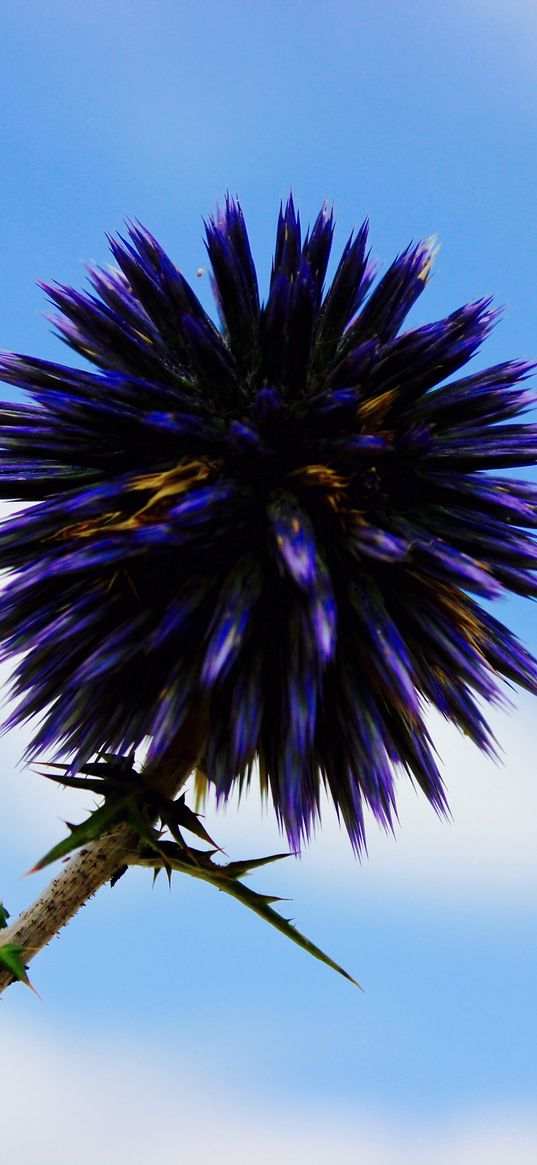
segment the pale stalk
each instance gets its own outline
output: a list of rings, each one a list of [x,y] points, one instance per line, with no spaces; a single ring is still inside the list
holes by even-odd
[[[22,961],[27,964],[76,913],[85,902],[125,864],[126,856],[138,847],[139,839],[131,825],[125,823],[119,825],[94,843],[82,849],[66,863],[61,873],[54,878],[32,905],[23,912],[16,921],[0,931],[0,947],[9,943],[23,947]],[[143,783],[168,797],[173,797],[184,784],[202,756],[207,736],[207,708],[199,706],[189,717],[173,744],[158,762],[146,766],[143,770]],[[15,980],[10,972],[0,967],[0,993]]]

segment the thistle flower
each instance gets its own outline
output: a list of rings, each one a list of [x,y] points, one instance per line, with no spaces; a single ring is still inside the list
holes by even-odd
[[[224,211],[206,225],[206,239],[221,325],[216,327],[179,271],[148,231],[136,225],[110,243],[117,270],[90,269],[91,293],[54,284],[45,288],[61,315],[54,322],[63,341],[98,367],[96,372],[16,355],[2,357],[2,378],[30,394],[30,404],[3,404],[0,496],[35,503],[3,524],[0,533],[0,568],[17,572],[1,594],[0,629],[4,658],[18,657],[13,685],[18,701],[8,726],[39,716],[28,755],[52,748],[78,768],[103,750],[123,755],[149,737],[151,758],[161,757],[199,702],[209,702],[209,726],[203,770],[221,798],[257,775],[294,847],[318,819],[322,786],[327,789],[356,849],[364,844],[364,803],[385,827],[394,819],[396,772],[405,770],[439,812],[446,808],[443,787],[424,717],[432,704],[485,751],[495,746],[478,702],[499,700],[501,677],[537,692],[537,664],[512,634],[479,603],[508,592],[536,596],[537,487],[501,472],[537,461],[537,426],[514,421],[534,400],[524,384],[531,365],[515,360],[446,383],[475,353],[496,319],[488,299],[466,305],[438,322],[401,333],[403,321],[427,283],[432,253],[425,243],[407,248],[374,286],[365,225],[347,242],[328,291],[323,289],[333,236],[332,212],[324,207],[304,241],[292,198],[280,213],[268,299],[262,306],[241,207],[228,197]]]

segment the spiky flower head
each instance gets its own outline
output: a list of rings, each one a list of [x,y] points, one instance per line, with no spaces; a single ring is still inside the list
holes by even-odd
[[[497,700],[499,676],[537,691],[537,665],[510,632],[478,603],[509,591],[536,596],[537,487],[502,472],[537,461],[537,426],[512,421],[532,402],[524,381],[531,366],[516,360],[445,383],[474,355],[495,319],[489,299],[471,303],[436,323],[401,333],[402,322],[426,284],[432,256],[427,244],[408,247],[373,286],[365,226],[347,242],[328,291],[323,289],[333,236],[332,212],[324,207],[303,241],[292,198],[280,213],[268,299],[262,307],[244,220],[238,201],[230,200],[205,229],[221,325],[217,328],[180,272],[148,231],[136,225],[110,244],[118,268],[90,270],[90,294],[53,284],[45,289],[61,314],[54,322],[63,340],[98,367],[96,372],[19,356],[4,356],[1,375],[30,394],[30,403],[2,406],[1,496],[35,503],[5,523],[0,534],[0,567],[17,572],[2,594],[0,626],[4,657],[19,656],[13,686],[19,701],[9,724],[40,714],[30,754],[53,748],[80,765],[101,749],[123,754],[150,736],[152,758],[162,756],[197,703],[211,704],[203,769],[221,797],[257,774],[293,844],[308,835],[318,816],[322,786],[327,788],[356,848],[364,842],[363,803],[387,826],[392,821],[396,771],[404,769],[438,810],[444,807],[443,786],[423,717],[430,704],[488,751],[493,742],[476,699]]]

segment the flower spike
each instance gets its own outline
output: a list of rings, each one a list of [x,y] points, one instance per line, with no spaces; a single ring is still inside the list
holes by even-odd
[[[13,695],[19,699],[8,725],[39,717],[28,755],[49,751],[67,763],[71,776],[104,754],[127,755],[149,737],[151,760],[164,756],[194,708],[208,707],[208,734],[200,771],[221,800],[257,776],[295,850],[318,823],[323,788],[328,791],[357,851],[365,846],[365,808],[388,830],[396,817],[395,775],[403,770],[418,784],[437,812],[446,812],[445,792],[424,715],[431,704],[488,753],[495,747],[478,700],[498,702],[503,679],[537,692],[537,662],[481,602],[509,593],[537,597],[537,487],[504,471],[537,464],[537,425],[521,418],[537,398],[526,382],[533,366],[517,360],[461,375],[497,320],[488,298],[464,306],[433,323],[403,331],[406,316],[426,287],[435,246],[430,242],[410,245],[374,284],[365,224],[346,244],[330,285],[326,281],[334,230],[332,210],[326,204],[304,234],[292,195],[280,211],[268,298],[262,303],[242,207],[231,196],[206,224],[206,242],[221,325],[217,328],[185,278],[149,231],[136,222],[111,242],[114,267],[89,269],[90,290],[47,285],[61,340],[92,363],[93,370],[6,353],[0,360],[0,376],[26,393],[26,401],[1,406],[0,497],[32,504],[0,525],[0,569],[14,572],[0,599],[1,658],[14,661]],[[107,806],[89,830],[108,822]]]

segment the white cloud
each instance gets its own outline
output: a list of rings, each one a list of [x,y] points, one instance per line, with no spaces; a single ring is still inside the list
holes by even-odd
[[[471,1119],[455,1114],[438,1128],[412,1122],[392,1112],[377,1112],[374,1118],[364,1112],[317,1102],[312,1107],[279,1095],[264,1103],[226,1082],[225,1072],[205,1071],[201,1057],[189,1056],[187,1068],[163,1048],[162,1042],[121,1041],[112,1033],[98,1040],[62,1037],[41,1021],[27,1027],[6,1022],[2,1032],[2,1060],[5,1067],[2,1082],[2,1157],[19,1165],[54,1165],[66,1161],[92,1165],[97,1161],[117,1165],[144,1165],[156,1159],[171,1163],[188,1161],[190,1165],[274,1165],[324,1165],[331,1160],[343,1165],[438,1165],[503,1165],[510,1160],[519,1165],[533,1165],[537,1157],[537,1122],[524,1112],[483,1110]]]

